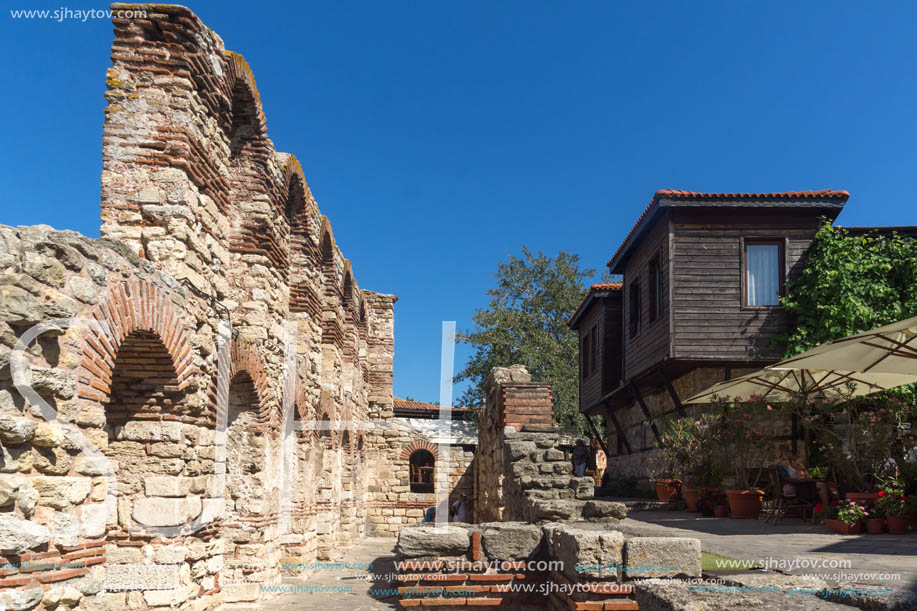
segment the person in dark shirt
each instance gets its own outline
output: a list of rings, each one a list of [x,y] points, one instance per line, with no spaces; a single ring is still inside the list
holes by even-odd
[[[583,477],[588,464],[589,454],[589,450],[585,443],[582,439],[577,439],[573,452],[573,457],[574,473],[576,477]]]

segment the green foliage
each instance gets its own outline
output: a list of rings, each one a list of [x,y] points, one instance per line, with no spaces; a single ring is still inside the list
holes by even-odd
[[[879,497],[876,503],[877,508],[883,511],[886,516],[896,517],[904,516],[908,500],[905,494],[904,485],[896,478],[889,478],[882,487],[879,493]]]
[[[864,505],[860,505],[853,501],[846,501],[840,505],[837,511],[837,518],[847,524],[852,524],[867,517],[866,507]]]
[[[720,434],[723,427],[719,417],[711,413],[704,413],[699,418],[683,417],[669,421],[660,439],[661,454],[666,470],[670,470],[688,486],[705,488],[710,487],[715,488],[721,485],[723,478],[723,458],[719,449],[721,444]]]
[[[718,429],[719,448],[722,453],[727,470],[731,469],[734,473],[735,489],[753,489],[758,485],[762,472],[761,467],[767,465],[772,458],[774,434],[766,429],[768,424],[772,424],[772,408],[769,403],[758,397],[754,396],[745,401],[718,399],[714,404],[717,412],[722,414]]]
[[[787,347],[786,357],[796,355],[823,343],[917,315],[917,239],[896,234],[888,238],[875,233],[859,236],[852,235],[844,228],[825,223],[818,232],[806,259],[806,264],[800,276],[788,286],[788,295],[780,301],[795,317],[796,327],[779,338]]]
[[[493,367],[524,364],[535,381],[549,382],[552,386],[555,419],[567,430],[592,436],[584,418],[578,411],[578,348],[577,333],[567,327],[567,321],[580,303],[587,288],[586,283],[596,272],[591,269],[579,269],[579,255],[563,250],[552,258],[540,253],[534,254],[523,245],[522,257],[510,256],[507,261],[498,263],[495,287],[487,290],[490,300],[488,307],[477,310],[473,317],[475,330],[458,332],[458,339],[473,346],[473,353],[463,369],[456,377],[456,381],[469,380],[472,384],[461,397],[458,404],[476,408],[483,407],[487,376]]]

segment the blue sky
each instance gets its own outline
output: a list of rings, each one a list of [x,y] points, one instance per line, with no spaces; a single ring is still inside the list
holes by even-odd
[[[255,72],[271,136],[278,150],[295,153],[361,287],[397,294],[395,393],[425,400],[438,399],[441,321],[454,320],[467,329],[474,309],[483,306],[497,263],[526,246],[549,253],[570,248],[599,271],[659,187],[706,191],[765,191],[834,188],[852,192],[840,224],[917,224],[913,177],[917,163],[917,52],[912,41],[917,5],[901,2],[873,8],[855,2],[654,2],[344,2],[272,4],[221,2],[188,4],[231,48],[245,56]],[[97,237],[105,77],[113,29],[107,20],[67,21],[15,20],[6,12],[0,20],[0,50],[5,58],[0,95],[5,115],[0,223],[14,225],[44,223]],[[60,8],[60,4],[15,0],[7,8]],[[101,3],[74,5],[70,9],[106,8]],[[468,356],[460,345],[456,365]]]

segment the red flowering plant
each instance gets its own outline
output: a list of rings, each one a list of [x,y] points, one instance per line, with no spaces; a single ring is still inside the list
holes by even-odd
[[[833,519],[837,519],[838,512],[840,507],[840,502],[837,500],[833,500],[827,505],[820,503],[815,505],[814,512],[817,517],[822,520]]]
[[[852,501],[846,501],[839,506],[837,513],[837,518],[847,524],[853,524],[867,517],[867,511],[865,506]]]
[[[889,517],[900,517],[904,515],[908,501],[907,497],[904,493],[904,488],[901,482],[895,477],[887,479],[877,494],[879,498],[876,502],[876,507],[882,511]]]

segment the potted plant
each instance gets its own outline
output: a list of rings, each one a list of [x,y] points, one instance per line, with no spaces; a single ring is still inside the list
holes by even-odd
[[[722,480],[719,456],[715,437],[718,426],[717,418],[709,413],[696,418],[685,417],[674,419],[668,423],[665,434],[660,439],[660,445],[663,457],[683,479],[682,494],[688,511],[697,511],[697,503],[702,494],[712,491]]]
[[[825,523],[829,530],[833,532],[833,529],[829,521],[837,520],[837,514],[840,503],[838,500],[832,500],[830,504],[826,505],[820,503],[815,505],[814,510],[815,517],[821,522]]]
[[[727,499],[725,493],[721,492],[714,492],[710,491],[705,493],[698,501],[698,509],[703,516],[710,517],[725,517],[728,513]]]
[[[757,485],[764,465],[772,449],[772,437],[758,428],[762,419],[766,418],[764,410],[766,403],[759,398],[752,398],[747,401],[717,401],[723,415],[718,421],[718,435],[721,450],[734,471],[734,486],[726,490],[731,517],[742,519],[757,519],[760,514],[764,492]]]
[[[917,495],[911,494],[906,497],[904,509],[904,517],[908,520],[911,529],[917,530]]]
[[[654,480],[656,491],[658,501],[671,501],[679,498],[682,484],[681,480],[675,478],[674,473],[665,471],[655,473],[651,473],[651,478]]]
[[[670,457],[664,453],[656,457],[650,458],[650,481],[655,484],[657,499],[662,502],[672,501],[679,498],[681,494],[682,482],[678,477],[675,467]],[[662,439],[666,439],[664,435]]]
[[[885,530],[885,517],[884,510],[876,506],[868,508],[865,520],[866,531],[871,534],[882,534]]]
[[[829,529],[840,534],[858,534],[862,526],[862,522],[867,515],[865,506],[857,504],[855,501],[846,501],[838,507],[836,520],[831,520],[832,524],[829,524]]]
[[[904,494],[904,489],[900,482],[895,478],[889,478],[881,489],[877,492],[878,498],[875,505],[886,513],[886,522],[889,533],[896,534],[903,534],[907,532],[909,527],[909,520],[904,517],[908,499]]]

